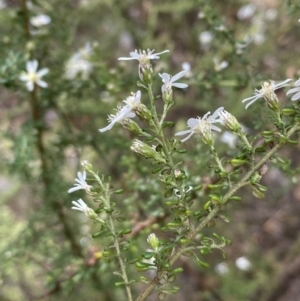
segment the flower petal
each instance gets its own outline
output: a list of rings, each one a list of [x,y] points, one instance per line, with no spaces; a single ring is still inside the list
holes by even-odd
[[[296,100],[300,99],[300,91],[294,95],[291,99],[292,101],[296,101]]]
[[[49,87],[48,86],[48,85],[45,81],[39,80],[37,80],[36,83],[37,85],[43,88]]]
[[[181,83],[173,83],[172,86],[183,89],[183,88],[187,88],[189,86],[187,84]]]
[[[28,72],[29,73],[35,73],[38,67],[38,62],[37,60],[34,60],[26,62],[26,69]]]
[[[37,75],[41,77],[45,75],[49,72],[49,69],[48,68],[44,68],[40,70],[37,72]]]
[[[187,71],[182,71],[173,76],[171,82],[174,82],[181,78],[185,76],[186,72]]]

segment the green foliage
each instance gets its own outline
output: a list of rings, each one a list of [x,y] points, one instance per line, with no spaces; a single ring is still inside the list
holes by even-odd
[[[0,189],[7,192],[1,195],[1,266],[0,270],[1,300],[33,300],[49,298],[55,300],[126,300],[144,300],[154,291],[159,299],[190,300],[270,300],[275,292],[289,300],[294,300],[278,281],[284,279],[292,288],[292,280],[283,278],[286,261],[292,266],[296,256],[291,250],[297,249],[300,225],[298,208],[291,205],[299,201],[297,190],[299,170],[298,151],[300,110],[299,101],[291,102],[279,88],[270,88],[269,79],[282,82],[286,78],[299,78],[298,48],[293,46],[298,38],[299,4],[295,1],[262,3],[260,7],[252,1],[114,1],[93,0],[67,1],[22,0],[18,2],[4,1],[0,11],[0,60],[1,108]],[[26,62],[38,61],[38,70],[49,69],[42,79],[48,86],[36,82],[31,92],[19,76],[26,72]],[[171,51],[152,61],[116,61],[136,49],[149,49],[157,53],[167,49]],[[165,86],[163,92],[161,79],[164,73],[177,74],[187,65],[186,75],[178,81],[189,85],[188,90]],[[115,110],[121,104],[137,115],[135,119],[125,118],[118,120],[110,131],[98,132],[107,126],[107,115],[118,114]],[[215,114],[205,115],[209,111],[214,112],[218,106],[232,113],[223,116],[222,133],[213,136],[211,124],[204,123]],[[254,88],[265,92],[262,98],[245,110],[241,101],[252,94]],[[194,137],[180,143],[186,136],[173,136],[187,128],[186,120],[202,117],[195,128],[188,128]],[[242,255],[250,259],[251,268],[234,268],[233,261]],[[77,184],[80,189],[67,193],[78,170]],[[220,273],[217,267],[221,260],[227,261],[228,271]],[[283,217],[280,224],[276,219],[287,206],[291,218]],[[31,19],[43,13],[52,19],[46,19]],[[141,101],[131,105],[138,95],[137,89],[141,91]],[[295,202],[283,202],[293,196]],[[270,256],[263,260],[264,251]],[[232,136],[223,137],[225,131]]]

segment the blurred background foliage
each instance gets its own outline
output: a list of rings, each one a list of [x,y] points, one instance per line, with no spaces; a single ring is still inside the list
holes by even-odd
[[[92,239],[90,234],[97,231],[91,221],[70,209],[72,200],[89,198],[82,193],[67,194],[82,160],[89,160],[100,172],[111,176],[116,189],[123,188],[125,193],[115,198],[117,205],[127,216],[126,225],[134,229],[128,239],[133,240],[127,255],[129,260],[137,257],[147,249],[146,237],[153,231],[164,240],[168,236],[158,230],[169,218],[165,213],[162,186],[155,176],[151,174],[151,163],[137,157],[129,150],[133,137],[118,124],[111,131],[100,134],[97,130],[107,125],[107,117],[132,91],[136,93],[137,62],[118,62],[116,58],[127,55],[135,49],[154,49],[158,52],[169,49],[171,53],[162,55],[160,60],[155,62],[155,72],[175,74],[183,69],[188,71],[184,80],[190,87],[184,91],[175,91],[176,102],[167,119],[176,122],[175,128],[168,130],[169,137],[185,127],[187,118],[200,116],[221,106],[237,117],[252,136],[260,129],[269,129],[267,109],[260,103],[245,110],[241,100],[252,95],[254,89],[269,79],[280,80],[300,77],[299,38],[300,5],[298,1],[263,0],[242,1],[168,0],[164,1],[138,0],[38,0],[32,1],[0,0],[0,93],[1,165],[0,182],[1,196],[0,251],[1,257],[0,280],[0,299],[4,301],[27,300],[125,300],[124,291],[113,284],[119,279],[111,273],[119,267],[109,263],[100,255],[109,238]],[[180,293],[168,300],[228,300],[297,301],[300,294],[300,222],[299,147],[283,149],[282,155],[291,159],[287,165],[271,164],[263,182],[269,187],[265,199],[255,199],[246,188],[241,194],[243,202],[228,205],[225,213],[232,221],[229,225],[217,220],[215,226],[204,232],[221,234],[232,241],[232,246],[226,247],[227,259],[217,252],[205,256],[211,267],[206,270],[196,266],[192,258],[182,257],[177,264],[185,269],[176,281],[181,287]],[[212,183],[207,147],[191,138],[186,144],[189,151],[185,161],[190,184],[195,185]],[[38,59],[40,68],[47,67],[51,70],[44,78],[49,85],[48,89],[39,89],[37,96],[39,114],[38,119],[33,119],[29,93],[18,77],[29,59]],[[229,156],[238,152],[232,137],[223,134],[217,143],[219,152]],[[155,90],[158,96],[162,80],[157,76]],[[49,16],[44,23],[33,18],[42,15]],[[136,294],[143,288],[141,283],[134,286]],[[289,102],[279,90],[279,98],[285,103]],[[128,268],[134,274],[134,266]],[[148,300],[157,300],[154,295]]]

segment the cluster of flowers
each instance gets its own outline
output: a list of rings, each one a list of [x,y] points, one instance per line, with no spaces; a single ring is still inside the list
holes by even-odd
[[[183,131],[177,132],[174,136],[181,136],[188,135],[180,141],[185,142],[195,134],[199,135],[204,143],[213,146],[214,138],[212,131],[220,132],[222,130],[214,124],[220,123],[233,132],[238,132],[242,130],[241,126],[235,117],[221,107],[212,114],[208,112],[203,117],[191,118],[187,121],[187,125],[188,129]],[[137,91],[123,101],[126,105],[117,107],[116,114],[110,114],[108,117],[109,124],[98,131],[103,132],[110,130],[118,122],[123,124],[129,124],[131,119],[136,116],[149,118],[151,114],[141,102],[141,91]],[[270,108],[276,110],[279,106],[279,101],[275,93],[276,90],[289,85],[291,78],[277,84],[273,81],[265,82],[262,86],[260,90],[256,89],[253,96],[245,99],[241,102],[248,102],[246,109],[252,104],[260,98],[264,98]],[[139,76],[142,81],[148,79],[144,76],[149,74],[148,71],[152,72],[150,61],[152,59],[160,59],[159,55],[169,51],[167,50],[157,54],[150,50],[144,51],[136,51],[130,53],[130,57],[122,57],[118,60],[137,60],[139,63]],[[173,76],[167,73],[159,74],[163,83],[161,90],[164,99],[172,94],[172,87],[184,89],[189,85],[182,83],[175,82],[186,75],[186,71],[182,71]],[[45,74],[45,68],[37,73],[37,61],[28,62],[27,69],[28,73],[27,76],[23,75],[21,79],[27,81],[27,87],[32,89],[35,84],[45,87],[45,83],[40,80],[41,76]],[[78,179],[75,179],[76,185],[68,191],[70,193],[80,189],[90,192],[92,187],[86,183],[86,171],[82,173],[78,172]],[[94,211],[89,208],[80,198],[77,202],[73,201],[74,206],[72,209],[83,211],[89,218],[94,218]],[[288,91],[286,95],[294,94],[291,101],[300,100],[300,78],[295,83],[293,88]],[[135,141],[132,149],[134,150],[143,142]],[[179,193],[175,191],[176,196]]]

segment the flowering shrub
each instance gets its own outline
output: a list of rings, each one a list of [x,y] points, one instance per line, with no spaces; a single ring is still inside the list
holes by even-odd
[[[199,7],[193,2],[173,1],[148,7],[146,2],[132,4],[112,2],[86,1],[49,2],[20,0],[20,7],[3,4],[3,50],[0,56],[0,81],[3,85],[3,111],[12,115],[11,121],[3,113],[3,175],[15,173],[17,178],[8,198],[3,197],[3,236],[8,238],[1,243],[3,258],[1,281],[4,285],[3,299],[37,300],[53,297],[57,300],[99,299],[104,300],[150,300],[155,299],[198,300],[206,298],[225,300],[274,300],[285,293],[286,283],[294,278],[279,272],[270,280],[275,264],[262,256],[263,235],[257,229],[273,232],[288,246],[297,240],[294,234],[300,224],[296,218],[288,236],[272,218],[286,216],[278,205],[281,195],[292,195],[292,181],[296,186],[299,163],[297,159],[300,124],[299,81],[298,67],[280,69],[278,61],[284,64],[285,52],[262,57],[261,50],[269,35],[268,26],[276,28],[278,9],[270,7],[267,11],[252,3],[245,5],[238,1],[225,12],[224,4],[199,1]],[[102,32],[104,36],[94,41],[85,32],[86,26],[94,33]],[[113,22],[107,18],[113,11],[119,17]],[[291,15],[298,8],[290,2],[288,6]],[[10,285],[15,282],[21,283],[13,294]],[[284,33],[280,33],[279,44],[285,46]],[[135,41],[146,33],[152,34],[143,41]],[[188,24],[178,23],[177,12]],[[282,251],[275,249],[277,258],[282,258]],[[127,28],[135,23],[133,34]],[[243,29],[230,23],[244,24]],[[143,49],[134,51],[137,43]],[[207,279],[218,279],[211,284]],[[286,258],[294,258],[291,252]]]

